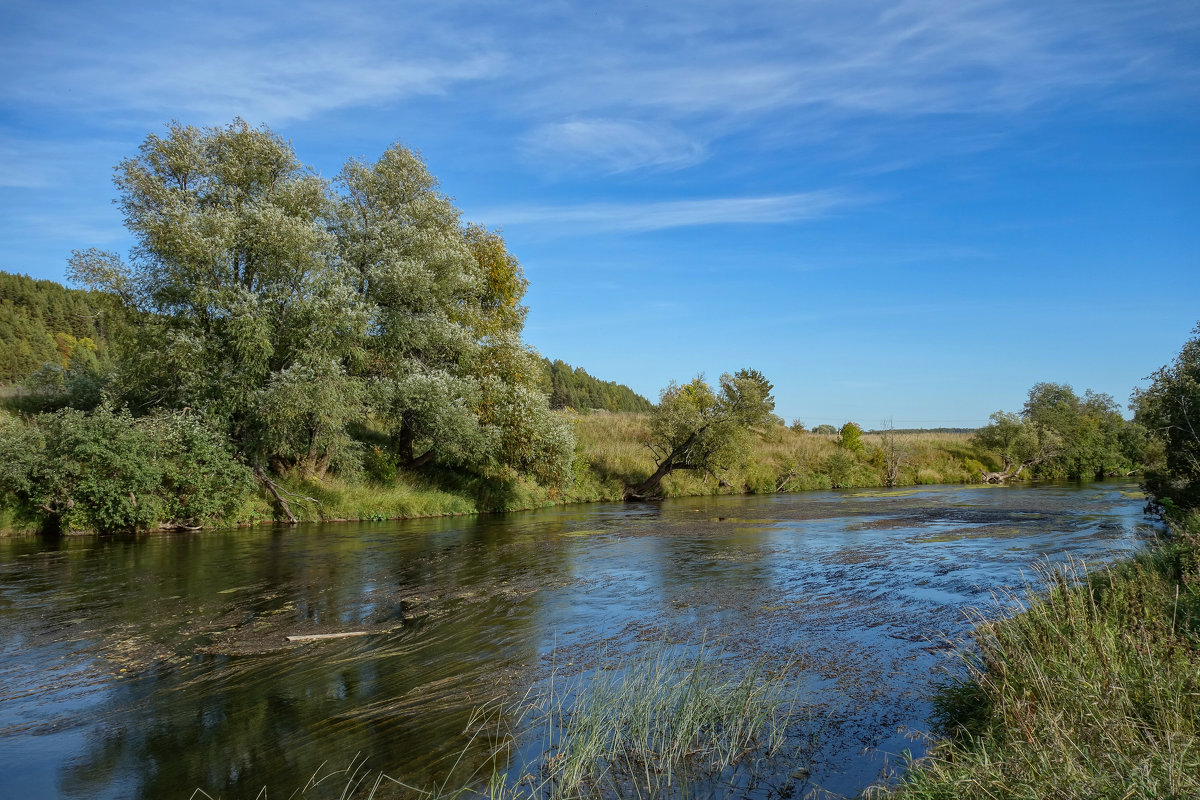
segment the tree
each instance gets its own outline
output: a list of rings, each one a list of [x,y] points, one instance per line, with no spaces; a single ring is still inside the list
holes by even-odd
[[[1033,385],[1020,415],[997,412],[991,416],[992,422],[976,434],[976,444],[1000,455],[1003,465],[1000,472],[984,473],[984,480],[998,482],[1018,477],[1027,470],[1038,478],[1095,478],[1130,470],[1131,440],[1127,425],[1111,396],[1087,390],[1081,399],[1069,385],[1043,382]]]
[[[1067,384],[1039,383],[1031,389],[1021,416],[1032,427],[1040,449],[1045,455],[1038,464],[1037,471],[1040,477],[1098,478],[1127,469],[1121,446],[1121,432],[1126,424],[1112,396],[1087,390],[1082,399]]]
[[[862,438],[863,430],[857,423],[850,421],[844,424],[839,431],[839,437],[838,445],[847,451],[853,453],[861,452],[863,448]]]
[[[886,425],[880,432],[880,451],[882,456],[884,471],[885,486],[892,487],[899,485],[900,470],[906,459],[907,452],[907,446],[895,429],[894,423],[890,418]]]
[[[984,482],[1000,483],[1013,478],[1019,478],[1022,472],[1055,455],[1058,451],[1060,440],[1045,433],[1041,436],[1017,414],[998,411],[990,415],[991,423],[977,431],[973,442],[982,449],[997,453],[1003,462],[1001,471],[983,473]]]
[[[303,376],[312,382],[307,387],[326,397],[356,397],[360,391],[348,368],[359,359],[366,318],[327,227],[328,184],[302,167],[289,145],[271,131],[236,120],[228,126],[203,129],[171,123],[166,136],[149,135],[137,155],[118,165],[116,179],[126,225],[137,240],[129,266],[111,252],[76,251],[68,272],[76,282],[120,295],[139,318],[137,340],[122,362],[115,396],[139,410],[157,407],[201,409],[208,420],[226,431],[245,458],[254,466],[298,467],[308,475],[352,446],[342,424],[346,411],[340,404],[311,406],[306,424],[319,431],[304,448],[295,444],[291,416],[279,413],[278,393]]]
[[[277,134],[236,120],[228,126],[202,129],[173,123],[165,136],[148,136],[137,156],[118,165],[116,181],[127,226],[137,239],[130,263],[102,250],[76,251],[69,272],[75,281],[119,296],[136,321],[136,341],[125,347],[111,395],[140,414],[155,408],[196,409],[228,436],[263,484],[274,491],[266,471],[319,480],[330,469],[356,467],[362,446],[350,434],[350,423],[368,417],[384,428],[398,463],[413,470],[435,462],[485,471],[506,465],[529,472],[541,457],[553,462],[533,470],[541,475],[562,475],[563,442],[571,442],[568,423],[552,414],[534,387],[540,375],[537,356],[520,340],[526,279],[499,233],[464,223],[417,153],[395,144],[373,163],[350,161],[332,184],[311,173]]]
[[[1132,402],[1136,410],[1135,419],[1164,445],[1161,460],[1146,472],[1145,489],[1161,501],[1186,509],[1200,508],[1200,323],[1193,330],[1193,336],[1183,346],[1173,362],[1162,367],[1150,376],[1151,385],[1143,391],[1135,391]]]
[[[343,260],[352,271],[361,302],[370,310],[370,333],[363,373],[371,386],[370,395],[375,416],[387,427],[403,467],[421,467],[438,456],[463,463],[475,460],[485,444],[471,407],[478,404],[479,387],[469,367],[479,358],[479,341],[472,325],[482,325],[481,300],[484,282],[481,267],[462,233],[459,214],[416,153],[394,144],[373,164],[350,160],[337,180],[344,193],[338,202],[336,234]]]
[[[655,458],[656,470],[642,482],[625,487],[626,499],[643,499],[655,496],[664,477],[676,470],[700,470],[708,472],[730,467],[743,455],[748,436],[754,428],[771,421],[774,404],[771,383],[758,370],[742,369],[732,375],[721,375],[717,392],[700,376],[685,385],[672,384],[662,391],[659,403],[652,415],[648,445]]]
[[[550,414],[544,398],[534,388],[540,375],[538,357],[519,339],[527,310],[521,303],[527,284],[517,259],[510,254],[500,233],[465,224],[417,153],[397,144],[389,147],[375,164],[350,161],[337,180],[344,193],[337,202],[335,231],[343,261],[350,267],[360,299],[370,318],[362,373],[375,417],[387,428],[401,467],[420,468],[435,461],[485,470],[507,465],[529,474],[564,477],[570,458],[562,455],[563,443],[574,444],[567,423]]]

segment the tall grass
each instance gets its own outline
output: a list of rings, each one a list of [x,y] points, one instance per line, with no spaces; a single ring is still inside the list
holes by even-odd
[[[753,492],[759,493],[884,486],[887,480],[880,435],[863,435],[863,449],[855,454],[838,447],[838,436],[798,432],[780,425],[756,432],[745,461],[715,475],[687,472],[674,472],[663,481],[663,495],[670,497]],[[626,483],[638,482],[653,472],[655,464],[645,443],[649,434],[649,414],[598,412],[573,417],[578,444],[574,486],[566,491],[568,501],[620,500]],[[898,485],[972,482],[986,469],[999,469],[999,464],[972,444],[970,434],[944,433],[897,434],[901,456]]]
[[[534,756],[504,780],[512,797],[545,798],[580,797],[674,797],[699,784],[733,787],[747,783],[760,764],[780,752],[797,706],[787,693],[787,665],[770,667],[762,660],[739,672],[710,660],[703,649],[693,660],[663,652],[624,669],[605,663],[588,675],[564,680],[552,679],[549,689],[525,705],[518,719],[522,731],[535,734]]]
[[[509,708],[478,713],[469,727],[470,743],[447,767],[442,781],[423,789],[381,772],[371,772],[357,756],[346,769],[316,773],[293,797],[348,800],[408,797],[436,800],[487,798],[494,800],[594,800],[614,798],[740,797],[757,781],[770,775],[782,777],[775,793],[784,797],[796,754],[789,749],[781,766],[773,763],[788,742],[787,729],[799,718],[790,675],[796,663],[759,660],[741,669],[721,663],[703,646],[691,657],[664,650],[626,666],[607,658],[586,674],[564,677],[555,672],[543,687]],[[482,758],[471,752],[479,742],[496,742]],[[212,797],[198,788],[192,799]]]
[[[1140,800],[1200,797],[1200,550],[1195,519],[1190,533],[1182,529],[1176,539],[1114,566],[1088,575],[1078,566],[1043,573],[1037,586],[1029,586],[1019,598],[1021,612],[998,619],[977,618],[974,631],[976,647],[965,655],[966,675],[945,687],[937,699],[937,721],[947,738],[903,778],[893,795],[902,798],[1036,798]]]

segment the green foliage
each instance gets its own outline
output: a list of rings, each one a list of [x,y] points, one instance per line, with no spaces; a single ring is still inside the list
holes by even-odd
[[[1022,613],[998,619],[978,616],[974,633],[977,649],[964,653],[966,673],[948,685],[935,700],[936,719],[949,738],[936,746],[928,758],[907,772],[893,796],[914,800],[928,798],[1056,797],[1064,800],[1180,798],[1200,796],[1200,586],[1197,582],[1198,551],[1193,535],[1184,534],[1177,540],[1088,577],[1076,570],[1044,573],[1041,585],[1029,587],[1012,605],[1026,608]]]
[[[23,515],[49,530],[93,530],[103,533],[134,532],[162,524],[191,526],[222,518],[238,506],[249,485],[249,471],[232,458],[221,439],[194,416],[177,413],[134,418],[126,411],[104,406],[89,414],[72,408],[41,415],[26,423],[6,416],[0,431],[0,450],[9,456],[0,475],[0,490],[12,498]]]
[[[1200,508],[1200,324],[1172,362],[1152,374],[1150,387],[1134,394],[1135,418],[1141,429],[1130,434],[1126,439],[1133,439],[1144,432],[1160,443],[1153,467],[1146,473],[1146,489],[1160,500],[1169,500],[1173,505],[1183,508]]]
[[[465,223],[416,153],[394,144],[374,163],[350,161],[332,184],[311,173],[277,134],[236,120],[226,127],[198,128],[172,123],[164,136],[149,135],[137,155],[118,165],[116,181],[127,226],[137,241],[132,264],[97,249],[76,252],[70,263],[71,278],[120,299],[128,315],[138,320],[111,384],[64,372],[40,375],[42,394],[60,404],[95,405],[102,391],[135,409],[200,409],[254,468],[319,480],[331,469],[351,474],[359,465],[363,450],[348,432],[352,423],[370,417],[388,436],[384,445],[404,469],[438,463],[493,475],[510,468],[548,482],[569,479],[572,446],[568,424],[550,413],[537,389],[538,361],[520,339],[526,279],[498,233]],[[60,345],[79,350],[84,339],[60,339]]]
[[[1039,477],[1102,477],[1130,468],[1121,447],[1121,433],[1126,424],[1112,396],[1087,390],[1081,399],[1067,384],[1038,383],[1032,388],[1022,413],[1023,419],[1032,426],[1040,449],[1053,454],[1034,469]]]
[[[862,438],[863,430],[857,423],[851,421],[845,423],[839,431],[839,446],[852,453],[860,453],[863,448]]]
[[[1145,438],[1123,418],[1112,396],[1087,390],[1081,399],[1069,385],[1038,382],[1030,391],[1027,401],[1020,415],[999,411],[992,414],[990,424],[977,432],[975,442],[980,447],[995,453],[1002,459],[1004,477],[1019,477],[1026,469],[1036,478],[1095,478],[1128,472],[1141,463]]]
[[[827,423],[818,425],[812,429],[813,433],[825,435],[835,435],[838,433],[838,429],[834,426]]]
[[[363,455],[363,469],[367,476],[375,483],[386,486],[394,483],[397,477],[397,456],[377,446],[372,446]]]
[[[355,396],[354,380],[347,371],[366,322],[323,221],[328,202],[325,182],[305,171],[286,142],[266,129],[254,129],[239,119],[228,126],[202,129],[171,124],[165,137],[149,135],[137,156],[118,165],[116,181],[127,226],[137,241],[136,260],[127,267],[115,255],[91,251],[76,252],[69,269],[73,280],[119,295],[141,319],[131,356],[122,362],[117,389],[121,396],[140,407],[197,408],[226,430],[251,463],[280,462],[292,466],[308,455],[288,428],[297,421],[280,411],[277,395],[305,373],[319,376],[324,397]],[[336,427],[345,415],[344,406],[310,406],[303,424],[323,430]],[[330,443],[317,435],[317,458],[333,458]]]
[[[742,369],[732,375],[722,375],[717,392],[700,377],[683,386],[672,384],[665,389],[651,418],[650,434],[646,442],[657,460],[657,469],[646,479],[628,489],[630,496],[645,496],[656,491],[665,476],[676,470],[691,470],[709,473],[735,466],[744,458],[753,429],[772,423],[774,403],[771,383],[758,370]]]
[[[102,366],[107,360],[107,339],[114,324],[113,303],[98,293],[69,289],[51,281],[33,279],[26,276],[0,272],[0,385],[19,383],[47,363],[65,371],[85,359]]]
[[[543,390],[549,395],[551,408],[560,409],[568,408],[583,411],[592,409],[597,410],[639,412],[648,412],[654,407],[648,400],[625,385],[610,381],[602,381],[592,376],[581,368],[574,368],[560,360],[543,359],[543,372],[540,383]]]

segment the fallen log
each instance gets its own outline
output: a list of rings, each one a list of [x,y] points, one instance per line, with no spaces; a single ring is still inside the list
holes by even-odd
[[[285,637],[288,642],[299,642],[317,640],[347,638],[368,635],[368,631],[352,631],[346,632],[318,634],[296,635],[289,635]]]

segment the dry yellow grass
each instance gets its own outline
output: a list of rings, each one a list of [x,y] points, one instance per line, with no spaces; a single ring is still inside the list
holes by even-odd
[[[886,484],[885,461],[880,434],[864,434],[862,450],[854,454],[839,447],[837,435],[799,433],[781,425],[759,431],[745,461],[715,475],[676,471],[662,483],[665,496],[685,496],[724,493],[764,492],[882,486]],[[655,464],[646,442],[649,434],[649,414],[597,412],[573,417],[578,442],[574,486],[566,492],[570,501],[620,499],[625,484],[642,479],[653,471]],[[901,458],[897,485],[971,482],[978,479],[981,471],[998,467],[972,445],[970,433],[916,433],[896,435]]]

